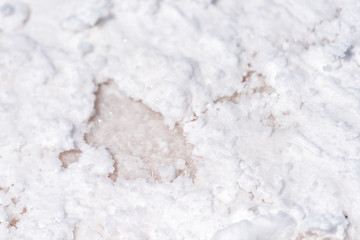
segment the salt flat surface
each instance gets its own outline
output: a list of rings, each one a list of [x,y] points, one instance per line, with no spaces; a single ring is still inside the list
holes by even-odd
[[[0,240],[135,239],[174,239],[251,240],[360,239],[360,2],[355,0],[325,0],[321,1],[271,0],[240,1],[236,0],[21,0],[0,0]]]

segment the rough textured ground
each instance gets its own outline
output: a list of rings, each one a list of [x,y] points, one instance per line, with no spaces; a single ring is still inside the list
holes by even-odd
[[[337,239],[356,240],[360,234],[360,199],[357,195],[360,189],[360,42],[360,2],[353,0],[300,1],[290,0],[260,0],[250,1],[228,0],[94,0],[81,1],[57,0],[33,0],[11,1],[0,0],[0,240],[78,239],[211,239],[216,240],[287,239]]]

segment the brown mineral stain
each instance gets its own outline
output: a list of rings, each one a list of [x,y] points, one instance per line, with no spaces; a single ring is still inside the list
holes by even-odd
[[[167,166],[179,162],[183,162],[184,167],[180,167],[176,169],[175,178],[180,175],[184,175],[194,179],[196,170],[192,154],[192,145],[186,143],[185,137],[181,126],[177,125],[171,130],[165,123],[162,115],[152,110],[141,102],[130,99],[120,94],[115,83],[110,81],[100,85],[96,95],[95,109],[96,113],[89,121],[90,130],[85,136],[86,142],[95,147],[103,146],[109,151],[115,161],[114,165],[115,171],[108,176],[115,181],[119,175],[126,179],[134,179],[140,177],[148,179],[153,179],[157,181],[163,181],[158,171],[158,167]]]
[[[81,151],[77,150],[68,150],[70,151],[65,151],[60,153],[59,155],[59,159],[60,159],[62,163],[62,167],[64,168],[68,168],[69,165],[73,163],[78,161],[81,153]]]

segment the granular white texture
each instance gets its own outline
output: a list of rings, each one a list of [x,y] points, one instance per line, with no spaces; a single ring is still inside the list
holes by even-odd
[[[80,1],[59,0],[0,0],[0,240],[143,239],[283,240],[322,239],[357,240],[360,235],[360,28],[360,2],[353,0],[302,1],[288,0],[261,0],[249,1],[227,0],[99,0]]]

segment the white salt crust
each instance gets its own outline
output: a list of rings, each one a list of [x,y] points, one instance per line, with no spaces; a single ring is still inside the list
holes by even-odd
[[[304,1],[286,0],[263,0],[249,1],[227,0],[89,0],[85,1],[55,0],[0,0],[0,240],[79,239],[208,239],[216,240],[287,239],[358,239],[360,235],[360,113],[360,34],[360,2],[353,0]]]

